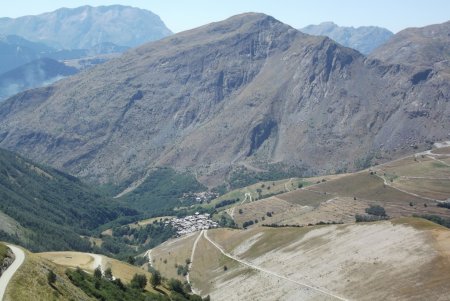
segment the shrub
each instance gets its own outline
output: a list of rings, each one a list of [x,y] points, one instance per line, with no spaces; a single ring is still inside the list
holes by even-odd
[[[51,270],[49,270],[47,274],[47,280],[50,285],[54,284],[56,281],[57,277],[55,273]]]
[[[145,275],[137,274],[135,274],[132,279],[130,283],[131,287],[139,289],[144,289],[147,284],[147,279]]]

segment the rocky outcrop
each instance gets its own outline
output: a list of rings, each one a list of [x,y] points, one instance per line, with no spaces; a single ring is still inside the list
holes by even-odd
[[[14,261],[15,260],[15,256],[13,252],[8,248],[8,250],[6,256],[0,264],[0,277]]]

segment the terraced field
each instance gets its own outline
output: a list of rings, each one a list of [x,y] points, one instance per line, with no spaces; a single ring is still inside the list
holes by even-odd
[[[437,207],[438,201],[443,201],[450,198],[450,147],[445,147],[414,155],[352,174],[312,179],[303,179],[310,185],[255,202],[235,205],[234,212],[242,212],[233,216],[238,225],[242,225],[245,221],[252,221],[267,224],[280,224],[303,225],[332,222],[343,223],[354,222],[354,214],[363,214],[366,207],[376,204],[383,206],[390,217],[397,217],[428,214],[450,218],[450,210],[445,208]],[[271,212],[273,216],[267,216],[266,212]]]

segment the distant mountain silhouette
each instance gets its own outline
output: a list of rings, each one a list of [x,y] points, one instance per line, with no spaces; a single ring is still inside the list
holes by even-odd
[[[167,28],[158,16],[149,11],[132,7],[117,5],[96,7],[86,6],[71,9],[67,8],[62,8],[55,11],[35,16],[26,16],[13,19],[9,18],[0,18],[0,31],[4,34],[12,34],[21,36],[32,41],[42,42],[55,48],[72,49],[89,49],[97,45],[107,42],[122,46],[132,47],[170,35],[171,31]]]
[[[318,36],[326,36],[336,41],[342,45],[348,47],[355,49],[366,55],[370,53],[375,49],[387,41],[393,34],[392,32],[384,28],[373,26],[364,26],[355,28],[353,27],[345,27],[339,26],[332,22],[324,22],[318,25],[310,25],[299,30],[305,33]]]

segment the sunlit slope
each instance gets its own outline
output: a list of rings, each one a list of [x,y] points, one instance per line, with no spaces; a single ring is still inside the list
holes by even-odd
[[[450,262],[449,251],[450,231],[425,220],[414,218],[404,218],[374,223],[320,226],[299,228],[277,228],[257,227],[247,230],[234,230],[220,229],[207,231],[206,235],[202,233],[197,245],[190,274],[193,287],[203,295],[209,294],[213,300],[380,300],[384,299],[411,300],[424,300],[432,296],[440,300],[449,300],[447,283],[450,279]],[[184,240],[186,249],[192,248],[192,240]],[[156,247],[153,252],[170,252],[162,247]],[[169,250],[177,254],[182,248]]]
[[[280,194],[255,202],[238,203],[233,210],[233,217],[240,226],[247,221],[257,221],[264,224],[290,224],[305,225],[323,222],[333,222],[344,223],[353,222],[355,214],[364,214],[365,208],[375,204],[383,206],[390,217],[397,217],[428,214],[437,215],[443,217],[450,217],[450,210],[438,206],[439,201],[444,201],[450,198],[450,147],[445,147],[413,155],[359,172],[321,180],[314,182],[303,179],[304,183],[310,183],[300,188],[296,187],[292,191]]]

